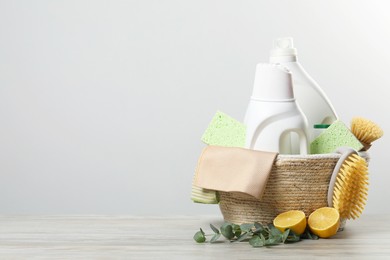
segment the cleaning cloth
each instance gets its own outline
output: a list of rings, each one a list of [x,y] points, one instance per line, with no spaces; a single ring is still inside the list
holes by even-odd
[[[207,128],[200,139],[205,143],[209,145],[214,145],[230,147],[244,147],[245,143],[246,133],[246,126],[237,120],[224,113],[218,110],[213,117]],[[192,186],[191,197],[192,200],[197,203],[212,204],[216,204],[219,202],[219,198],[218,193],[214,190],[210,190],[204,189],[193,184]]]
[[[270,174],[273,163],[278,153],[251,150],[242,148],[214,146],[209,146],[204,149],[198,162],[194,182],[196,186],[211,190],[230,192],[240,192],[248,194],[258,199],[261,199],[268,179]]]

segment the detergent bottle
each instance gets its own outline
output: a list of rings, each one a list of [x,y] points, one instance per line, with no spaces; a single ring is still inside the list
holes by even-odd
[[[287,37],[274,40],[273,47],[270,53],[270,63],[275,64],[280,64],[284,66],[292,73],[292,77],[295,97],[308,121],[309,131],[309,141],[313,140],[315,134],[314,125],[323,124],[330,124],[339,118],[338,117],[331,103],[325,93],[320,87],[309,75],[299,63],[297,57],[297,51],[294,47],[292,38]]]
[[[308,128],[307,120],[305,116],[301,111],[294,97],[292,76],[288,69],[281,65],[275,64],[261,63],[257,65],[253,90],[243,123],[247,126],[246,147],[250,149],[277,152],[283,154],[292,154],[290,134],[295,133],[299,142],[299,154],[307,154],[308,140],[307,134]]]

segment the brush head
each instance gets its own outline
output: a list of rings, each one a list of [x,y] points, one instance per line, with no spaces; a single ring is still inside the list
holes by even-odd
[[[373,122],[367,119],[360,117],[356,117],[352,119],[351,126],[351,130],[352,132],[366,148],[367,151],[370,147],[372,142],[382,137],[383,135],[383,131],[380,127],[380,126]]]
[[[368,168],[366,160],[357,154],[351,154],[343,163],[338,173],[333,190],[333,207],[339,211],[341,218],[350,219],[356,219],[360,216],[366,204],[368,192]]]

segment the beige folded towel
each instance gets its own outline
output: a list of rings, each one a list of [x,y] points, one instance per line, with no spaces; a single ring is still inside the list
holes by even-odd
[[[240,192],[248,194],[258,199],[261,199],[274,161],[278,153],[270,152],[258,151],[241,148],[216,146],[207,146],[203,151],[197,165],[195,176],[194,185],[206,189],[229,192]]]

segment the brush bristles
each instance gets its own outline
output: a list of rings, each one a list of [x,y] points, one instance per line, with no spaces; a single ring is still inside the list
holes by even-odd
[[[367,119],[359,117],[356,117],[352,119],[351,126],[351,130],[354,135],[362,142],[366,144],[370,144],[374,141],[382,137],[383,135],[383,130],[375,123]]]
[[[333,207],[339,211],[341,218],[351,219],[355,219],[359,217],[363,211],[366,204],[368,193],[368,168],[365,159],[355,154],[353,154],[346,159],[342,165],[337,176],[334,188],[333,199]]]

